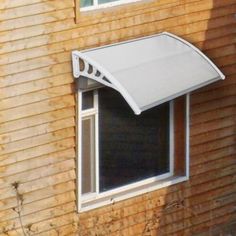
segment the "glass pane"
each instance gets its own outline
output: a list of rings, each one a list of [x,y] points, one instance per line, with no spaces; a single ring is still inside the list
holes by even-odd
[[[94,139],[95,141],[94,122],[94,116],[90,116],[92,117],[86,117],[82,122],[82,194],[92,192],[96,191],[95,190],[95,144]]]
[[[109,3],[110,2],[114,2],[118,0],[98,0],[98,4]]]
[[[100,192],[106,191],[118,187],[169,172],[169,103],[166,103],[143,113],[139,116],[135,115],[121,95],[114,90],[104,88],[99,90],[99,166],[99,174]]]
[[[80,7],[85,7],[94,5],[93,4],[93,0],[80,0]]]
[[[89,109],[94,107],[94,98],[93,93],[94,95],[93,91],[89,91],[87,92],[83,92],[82,95],[82,110],[84,110]]]

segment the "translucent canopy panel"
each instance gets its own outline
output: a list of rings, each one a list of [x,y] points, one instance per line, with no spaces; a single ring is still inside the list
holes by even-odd
[[[110,87],[119,91],[129,104],[136,114],[170,100],[213,82],[224,78],[224,76],[220,71],[204,54],[191,44],[184,40],[167,32],[152,36],[110,45],[80,52],[76,51],[72,51],[73,67],[73,73],[75,78],[81,78],[91,84],[91,80]]]

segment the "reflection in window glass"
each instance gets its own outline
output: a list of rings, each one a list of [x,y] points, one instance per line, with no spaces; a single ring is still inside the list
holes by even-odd
[[[98,0],[98,4],[100,4],[112,2],[119,1],[117,0]]]
[[[83,92],[82,95],[82,110],[90,109],[94,107],[94,102],[93,91],[89,91],[87,92]]]
[[[86,7],[94,5],[93,4],[93,0],[80,0],[80,7]]]

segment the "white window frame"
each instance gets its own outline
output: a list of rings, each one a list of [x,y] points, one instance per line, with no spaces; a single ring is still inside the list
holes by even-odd
[[[111,2],[99,4],[98,1],[99,0],[93,0],[93,3],[95,3],[91,6],[84,7],[80,7],[80,11],[83,12],[88,11],[101,9],[106,8],[122,5],[130,3],[138,2],[142,0],[119,0]]]
[[[188,93],[186,96],[186,122],[185,126],[186,138],[186,167],[185,165],[186,172],[185,176],[174,176],[174,116],[173,101],[170,101],[170,132],[169,167],[170,171],[164,174],[149,178],[130,184],[100,193],[99,192],[99,127],[98,120],[99,116],[98,103],[98,94],[97,90],[94,90],[94,107],[90,109],[82,110],[82,93],[87,91],[78,90],[77,98],[78,102],[77,117],[78,123],[77,134],[77,148],[78,146],[77,155],[77,182],[78,186],[77,193],[77,207],[79,212],[84,212],[90,210],[122,200],[152,191],[178,183],[185,181],[189,179],[189,111],[190,97]],[[96,192],[82,195],[82,126],[82,122],[83,118],[94,115],[95,119],[95,176]]]

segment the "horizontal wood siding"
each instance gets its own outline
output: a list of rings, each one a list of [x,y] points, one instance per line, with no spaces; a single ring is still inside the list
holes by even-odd
[[[236,0],[162,0],[142,1],[99,11],[76,13],[75,0],[1,0],[0,7],[0,235],[23,235],[22,226],[27,235],[85,235],[127,236],[132,235],[216,235],[227,231],[227,225],[232,225],[236,220],[236,45]],[[75,86],[73,81],[71,65],[71,50],[89,48],[162,32],[168,31],[182,37],[197,46],[217,64],[226,76],[226,80],[218,82],[192,93],[191,97],[190,180],[179,184],[78,215],[76,211],[76,171],[75,132],[76,128],[75,113]],[[21,199],[21,223],[17,214],[16,182]]]

